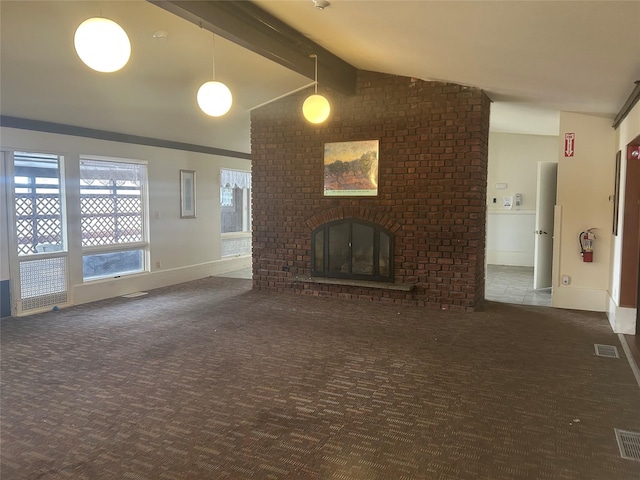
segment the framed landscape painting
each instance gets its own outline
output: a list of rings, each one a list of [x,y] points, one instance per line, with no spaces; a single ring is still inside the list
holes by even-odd
[[[378,166],[379,140],[365,140],[363,141],[324,143],[324,196],[378,196]]]

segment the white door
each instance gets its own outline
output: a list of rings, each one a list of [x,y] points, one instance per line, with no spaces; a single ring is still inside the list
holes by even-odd
[[[52,154],[13,152],[10,161],[5,163],[8,188],[6,189],[9,223],[13,228],[8,232],[10,248],[9,256],[12,304],[12,315],[19,316],[26,313],[33,313],[68,303],[68,268],[63,216],[64,202],[61,169],[62,157]]]
[[[551,288],[552,273],[554,210],[556,199],[557,175],[557,163],[547,162],[539,162],[537,170],[537,185],[536,218],[534,256],[534,289]]]

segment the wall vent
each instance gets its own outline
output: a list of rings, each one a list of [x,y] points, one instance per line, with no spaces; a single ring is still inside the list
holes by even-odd
[[[147,292],[142,292],[138,291],[140,292],[135,292],[123,295],[121,296],[124,298],[134,298],[146,295],[149,293]]]

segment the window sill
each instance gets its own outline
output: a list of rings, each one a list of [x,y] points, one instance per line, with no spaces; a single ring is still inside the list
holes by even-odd
[[[241,232],[227,232],[221,233],[221,238],[225,239],[238,238],[245,238],[253,236],[251,231],[243,231]]]

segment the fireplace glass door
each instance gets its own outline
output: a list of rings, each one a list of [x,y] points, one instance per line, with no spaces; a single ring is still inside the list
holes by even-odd
[[[392,238],[389,232],[377,225],[352,219],[329,223],[321,226],[313,232],[312,243],[313,252],[312,259],[312,275],[317,276],[393,282],[391,263]]]

